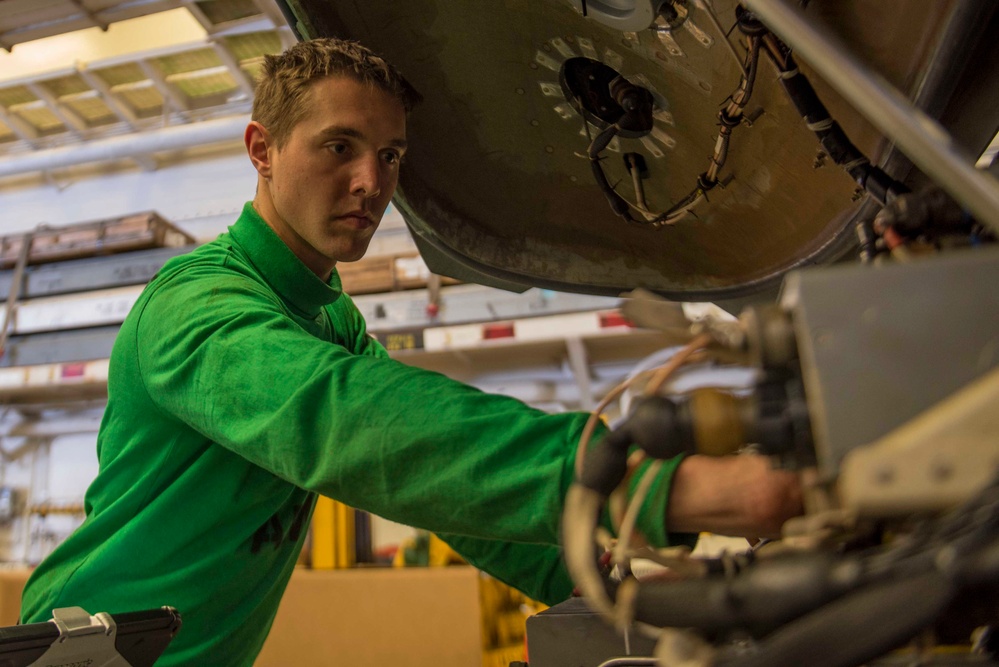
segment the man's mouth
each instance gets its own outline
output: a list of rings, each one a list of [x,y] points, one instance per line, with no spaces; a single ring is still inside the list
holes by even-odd
[[[335,219],[343,221],[357,229],[365,229],[374,225],[375,223],[373,217],[368,213],[364,211],[355,211],[339,216]]]

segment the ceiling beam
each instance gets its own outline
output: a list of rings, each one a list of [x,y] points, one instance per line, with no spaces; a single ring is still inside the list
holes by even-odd
[[[134,130],[138,119],[134,111],[117,97],[101,77],[88,70],[83,66],[79,66],[78,73],[85,82],[100,94],[105,103],[121,120]]]
[[[72,111],[59,102],[43,85],[35,82],[28,82],[24,84],[34,95],[44,102],[66,127],[66,129],[78,137],[82,137],[89,128],[85,121]]]
[[[145,59],[136,61],[144,73],[154,85],[164,99],[164,106],[169,107],[173,110],[182,113],[190,110],[190,105],[185,96],[184,96],[166,81],[165,77],[161,74],[156,66]],[[168,115],[164,109],[164,116]]]

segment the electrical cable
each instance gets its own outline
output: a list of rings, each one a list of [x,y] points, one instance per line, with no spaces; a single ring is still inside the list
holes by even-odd
[[[741,79],[739,88],[730,96],[728,106],[718,113],[719,127],[719,134],[709,168],[702,177],[706,183],[710,185],[709,189],[718,182],[718,173],[726,161],[732,130],[742,122],[743,112],[752,94],[758,69],[758,65],[760,49],[760,37],[750,36],[748,40],[748,51],[746,69],[746,73]]]
[[[892,178],[878,167],[872,165],[867,157],[853,144],[837,122],[832,118],[809,81],[799,69],[788,46],[772,33],[766,32],[762,38],[768,56],[780,74],[779,82],[805,122],[806,126],[816,134],[823,149],[835,163],[845,169],[857,184],[883,205],[898,195],[908,192],[908,188]]]
[[[673,373],[711,341],[711,336],[702,334],[693,339],[661,367],[645,373],[641,373],[620,384],[609,392],[593,412],[585,425],[578,444],[575,464],[577,481],[573,482],[566,495],[562,526],[562,532],[565,560],[571,578],[594,610],[613,624],[618,620],[614,601],[610,597],[596,564],[594,536],[598,528],[598,519],[607,496],[580,483],[587,470],[587,465],[594,465],[587,458],[588,445],[603,410],[631,385],[648,379],[646,390],[658,391]],[[606,436],[603,444],[615,435],[613,431]],[[627,477],[627,467],[622,477]]]
[[[663,465],[663,461],[656,459],[650,464],[642,476],[628,505],[618,533],[618,540],[612,552],[612,563],[619,566],[625,565],[627,559],[627,554],[631,547],[631,541],[639,513],[652,484]]]
[[[575,475],[578,479],[582,475],[584,464],[590,441],[603,412],[608,406],[629,388],[647,379],[649,379],[644,392],[648,394],[657,392],[670,376],[685,364],[694,361],[696,355],[713,340],[709,334],[701,334],[686,345],[661,366],[638,374],[626,380],[610,390],[592,412],[585,425],[578,443],[575,462]]]
[[[687,216],[698,204],[706,199],[707,193],[719,183],[718,174],[726,162],[732,130],[742,122],[743,113],[752,93],[758,68],[758,63],[761,44],[759,35],[748,35],[746,58],[740,69],[742,74],[738,88],[729,96],[727,104],[718,112],[719,132],[707,171],[698,176],[696,185],[685,197],[664,212],[657,214],[649,212],[641,182],[640,168],[633,161],[626,164],[635,192],[636,203],[630,202],[618,193],[608,180],[601,164],[603,158],[602,153],[622,129],[622,124],[632,121],[628,107],[622,104],[625,109],[624,116],[592,139],[587,150],[587,154],[596,183],[607,198],[612,210],[626,221],[635,225],[656,228],[675,224]],[[643,220],[635,218],[631,213],[632,209],[647,218]],[[619,88],[619,95],[625,95],[628,89],[626,86]],[[727,37],[724,41],[731,47]]]
[[[711,334],[700,334],[693,339],[657,370],[653,374],[645,390],[645,395],[655,395],[666,381],[683,365],[689,361],[693,355],[711,343],[712,339]]]
[[[780,74],[780,83],[810,129],[816,134],[823,149],[835,163],[845,169],[858,185],[883,205],[909,190],[870,161],[850,140],[840,126],[829,114],[808,80],[800,71],[788,47],[749,12],[738,7],[736,24],[747,37],[747,55],[740,67],[742,75],[739,86],[718,115],[719,131],[708,169],[697,178],[697,184],[685,197],[664,212],[656,214],[649,211],[638,165],[631,161],[625,161],[635,194],[634,203],[621,196],[609,182],[601,164],[603,152],[626,124],[634,123],[639,111],[636,105],[621,104],[626,113],[615,123],[608,126],[590,142],[587,154],[596,183],[607,198],[613,212],[629,223],[639,226],[657,228],[675,224],[689,215],[696,206],[707,198],[707,193],[719,183],[719,174],[726,161],[733,129],[742,122],[744,110],[751,96],[757,73],[761,44]],[[729,48],[737,56],[732,45],[707,0],[698,0],[697,5],[707,13]],[[636,88],[626,85],[618,89],[628,93]],[[632,210],[642,215],[644,220],[632,216]]]
[[[624,620],[645,631],[664,625],[709,630],[745,628],[768,638],[761,645],[762,656],[752,664],[793,665],[804,645],[798,640],[799,628],[811,636],[824,633],[850,634],[842,624],[859,608],[865,609],[888,590],[906,596],[919,589],[897,588],[895,583],[918,579],[933,587],[932,601],[898,611],[898,605],[886,602],[899,621],[878,629],[857,649],[871,658],[926,625],[959,589],[999,577],[999,478],[967,503],[934,522],[927,521],[906,541],[887,547],[875,547],[845,557],[827,553],[799,554],[794,561],[762,563],[740,572],[726,572],[706,577],[708,564],[692,562],[679,575],[689,577],[684,582],[639,584],[628,578],[637,595],[627,606],[619,596],[612,597],[596,566],[595,535],[606,494],[574,482],[567,497],[563,529],[567,564],[573,579],[597,612],[619,627]],[[636,521],[662,461],[656,460],[643,475],[621,522],[618,542],[611,547],[614,565],[624,566],[644,551],[630,548]],[[657,391],[668,375],[666,364],[652,372],[648,387]],[[724,654],[725,664],[743,664],[741,655]],[[837,658],[825,664],[835,667],[851,664]],[[702,340],[694,340],[683,351],[695,350]],[[690,600],[712,601],[690,607]],[[669,558],[656,559],[670,567]],[[673,368],[681,366],[674,355]]]
[[[660,664],[656,658],[630,657],[624,657],[620,658],[611,658],[599,664],[598,667],[655,667]]]
[[[670,360],[676,353],[678,349],[674,347],[669,348],[663,348],[649,355],[636,364],[636,365],[629,373],[628,380],[642,373],[650,374]],[[630,406],[633,398],[627,391],[620,396],[620,407],[619,411],[621,415],[626,415],[630,413]]]
[[[609,517],[612,528],[616,534],[620,534],[620,529],[629,505],[628,490],[635,471],[647,458],[645,452],[640,449],[630,453],[627,460],[626,473],[623,480],[609,497],[607,504]]]
[[[635,384],[653,375],[657,369],[652,369],[624,381],[609,391],[591,413],[584,427],[577,445],[575,464],[575,477],[580,477],[582,473],[586,454],[593,434],[604,410],[626,390]]]

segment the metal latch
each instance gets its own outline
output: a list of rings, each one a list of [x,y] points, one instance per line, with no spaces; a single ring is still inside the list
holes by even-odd
[[[109,613],[103,612],[92,616],[80,607],[54,609],[52,622],[59,628],[59,637],[55,639],[46,652],[28,667],[132,667],[116,650],[116,624]]]

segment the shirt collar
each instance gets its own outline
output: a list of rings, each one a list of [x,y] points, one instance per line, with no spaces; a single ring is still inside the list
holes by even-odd
[[[313,317],[318,315],[322,307],[336,301],[342,293],[341,279],[334,267],[329,283],[325,283],[310,270],[300,260],[264,220],[254,208],[252,202],[247,202],[238,220],[229,229],[229,233],[267,283],[287,302],[299,310]]]

